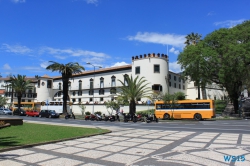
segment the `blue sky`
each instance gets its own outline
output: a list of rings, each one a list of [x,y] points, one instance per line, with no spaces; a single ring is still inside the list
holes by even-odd
[[[155,53],[168,53],[170,62],[170,70],[176,72],[180,72],[180,67],[176,62],[179,53],[183,49],[186,35],[192,32],[202,34],[203,37],[215,30],[221,28],[229,28],[250,19],[250,0],[186,0],[0,0],[0,73],[4,78],[10,74],[15,75],[19,74],[31,77],[37,75],[42,76],[46,74],[51,76],[60,75],[56,72],[53,73],[45,69],[49,63],[47,61],[55,61],[61,63],[78,62],[88,70],[93,70],[92,66],[86,64],[86,61],[104,68],[109,67],[127,64],[131,64],[131,57],[142,54]]]

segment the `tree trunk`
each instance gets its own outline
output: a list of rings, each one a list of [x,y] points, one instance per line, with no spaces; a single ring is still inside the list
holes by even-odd
[[[238,113],[239,105],[238,99],[234,99],[233,102],[234,109],[235,113]]]
[[[129,110],[130,115],[131,114],[135,114],[136,112],[136,105],[135,101],[131,100],[133,101],[130,101]]]
[[[198,88],[197,86],[198,90],[198,99],[200,99],[200,83],[198,82],[197,84]]]
[[[68,86],[69,78],[63,78],[63,114],[64,114],[68,113],[66,112],[70,110],[67,110],[67,105],[68,91]]]
[[[21,103],[22,94],[18,94],[20,93],[16,94],[19,96],[17,96],[18,102],[18,111],[20,109]]]

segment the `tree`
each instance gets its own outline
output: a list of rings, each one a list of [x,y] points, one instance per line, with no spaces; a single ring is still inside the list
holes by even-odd
[[[204,83],[209,82],[213,82],[217,84],[221,87],[224,87],[228,93],[230,99],[233,101],[234,109],[237,113],[238,107],[238,100],[239,94],[242,88],[243,83],[249,76],[250,54],[250,21],[245,21],[245,22],[236,26],[232,28],[222,28],[213,32],[209,34],[200,42],[194,47],[190,46],[185,48],[183,52],[179,55],[178,60],[184,70],[186,75],[194,75],[199,76],[200,80]],[[193,66],[194,61],[199,63],[199,73],[197,74],[197,72]]]
[[[0,107],[2,107],[6,105],[8,100],[6,97],[0,96]]]
[[[169,119],[170,117],[168,116],[171,116],[171,119],[174,119],[174,115],[173,117],[175,106],[176,106],[178,94],[174,93],[174,94],[165,93],[164,95],[163,93],[162,99],[165,105],[165,107],[171,110],[171,115],[166,114],[164,115],[164,119]]]
[[[176,100],[185,100],[185,93],[181,92],[176,92],[175,95]]]
[[[25,91],[32,88],[32,86],[30,84],[30,80],[27,80],[25,75],[19,75],[18,73],[17,77],[15,76],[14,75],[10,77],[11,84],[10,85],[13,89],[17,96],[18,102],[18,109],[20,109],[21,103],[21,99],[24,92],[25,94]]]
[[[202,35],[198,34],[199,33],[195,33],[191,32],[193,33],[189,34],[185,37],[186,39],[185,43],[183,44],[186,44],[186,48],[191,46],[195,48],[195,47],[201,40]],[[195,70],[196,70],[195,74],[189,75],[193,81],[195,81],[197,85],[198,91],[198,99],[200,99],[200,79],[199,74],[200,76],[199,67],[199,61],[193,59],[197,59],[195,58],[192,59],[194,60],[192,65]],[[194,55],[192,56],[194,56],[198,55],[194,53]]]
[[[66,114],[67,114],[67,107],[68,91],[68,87],[69,79],[74,75],[72,74],[77,74],[82,72],[82,70],[85,70],[83,66],[79,65],[79,63],[75,62],[76,63],[70,62],[66,64],[62,64],[52,61],[48,61],[53,64],[50,65],[46,67],[47,70],[51,70],[52,72],[57,71],[62,74],[63,88],[63,113]]]
[[[114,110],[116,110],[120,108],[120,107],[119,103],[118,103],[114,101],[107,101],[105,104],[105,105],[107,109],[107,110],[110,109],[111,109],[111,113],[108,111],[109,113],[109,115],[112,115]]]
[[[136,102],[137,100],[145,97],[149,98],[149,92],[151,92],[150,88],[147,87],[148,83],[146,83],[145,77],[138,78],[140,77],[138,76],[136,76],[134,80],[131,74],[130,78],[129,76],[123,76],[125,77],[125,81],[117,80],[123,85],[119,88],[121,88],[120,94],[118,95],[125,97],[123,98],[127,98],[129,102],[129,113],[131,114],[135,114],[136,112]]]

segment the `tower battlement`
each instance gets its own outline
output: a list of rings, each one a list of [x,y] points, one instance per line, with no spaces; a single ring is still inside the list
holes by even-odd
[[[139,59],[154,58],[164,58],[168,59],[168,55],[164,54],[156,53],[158,54],[152,53],[153,54],[149,53],[148,54],[132,56],[132,61]]]

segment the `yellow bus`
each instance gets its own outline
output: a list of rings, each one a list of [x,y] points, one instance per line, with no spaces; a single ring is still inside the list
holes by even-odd
[[[184,119],[189,118],[197,120],[207,119],[214,118],[215,116],[214,100],[180,100],[173,104],[164,103],[164,101],[156,101],[155,104],[155,116],[158,118],[165,119],[169,119],[172,117],[175,119]]]

